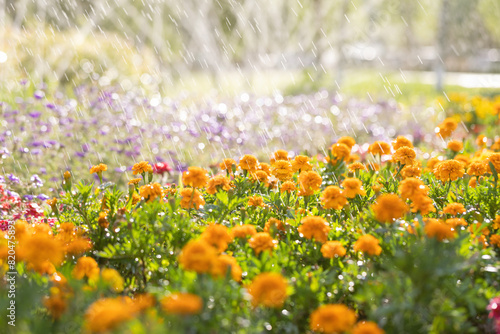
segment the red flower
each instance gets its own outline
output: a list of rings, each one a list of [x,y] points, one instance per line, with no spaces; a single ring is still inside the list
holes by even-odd
[[[158,163],[157,163],[152,166],[153,170],[154,173],[157,174],[163,175],[165,172],[169,173],[172,169],[166,162],[160,162]]]

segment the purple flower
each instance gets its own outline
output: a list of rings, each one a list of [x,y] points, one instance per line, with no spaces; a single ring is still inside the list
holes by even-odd
[[[9,174],[8,177],[9,181],[13,183],[18,184],[20,183],[20,179],[14,175],[13,174]]]
[[[39,115],[43,114],[39,111],[34,111],[27,114],[32,118],[37,118],[41,116]]]
[[[39,177],[37,174],[35,174],[31,176],[30,180],[33,184],[35,188],[38,188],[43,186],[43,182]]]
[[[24,199],[27,201],[34,201],[32,200],[36,197],[33,195],[24,195]]]
[[[37,90],[36,92],[35,90],[34,97],[39,100],[40,100],[45,97],[45,93],[43,91],[39,90]]]
[[[44,194],[40,194],[36,197],[40,200],[43,201],[45,201],[50,198],[50,197]]]

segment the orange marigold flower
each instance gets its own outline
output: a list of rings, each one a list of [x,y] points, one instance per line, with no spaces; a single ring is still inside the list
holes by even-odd
[[[452,118],[446,118],[435,130],[436,134],[441,136],[442,138],[446,138],[450,136],[451,136],[452,132],[458,127],[458,123]]]
[[[160,302],[162,308],[165,312],[170,314],[185,315],[189,315],[196,314],[200,313],[203,307],[203,303],[202,299],[198,295],[187,293],[179,293],[174,293],[161,299]]]
[[[101,163],[101,164],[94,166],[93,165],[90,169],[90,174],[96,173],[98,174],[104,172],[102,171],[107,171],[107,165]]]
[[[468,229],[471,234],[475,234],[479,232],[486,236],[490,234],[490,230],[484,225],[480,223],[474,223],[476,224],[471,224]]]
[[[142,179],[140,178],[136,178],[132,179],[126,184],[131,185],[135,185],[139,183]]]
[[[460,162],[464,165],[464,168],[468,166],[470,164],[471,160],[471,159],[468,155],[462,154],[458,154],[453,158],[456,160]]]
[[[242,170],[246,170],[251,172],[255,171],[258,164],[257,158],[255,156],[247,154],[240,158],[239,166]]]
[[[79,258],[75,267],[73,268],[72,275],[75,279],[82,279],[87,276],[89,280],[96,280],[99,276],[100,270],[97,263],[93,258],[89,257],[82,257]]]
[[[248,206],[263,207],[265,206],[263,199],[261,196],[259,196],[255,195],[257,196],[252,196],[248,197]]]
[[[289,160],[288,156],[288,152],[285,150],[277,150],[277,151],[273,153],[270,159],[271,164],[273,164],[277,161],[283,160],[287,161]]]
[[[362,183],[359,179],[355,178],[346,178],[341,184],[343,188],[344,188],[343,193],[347,198],[353,198],[357,195],[364,196],[366,195],[366,192],[364,191]]]
[[[32,234],[26,231],[26,235],[22,235],[22,232],[17,230],[23,228],[21,222],[16,222],[16,238],[19,242],[19,244],[16,248],[17,251],[22,251],[22,259],[28,263],[34,270],[40,273],[46,273],[49,267],[52,272],[52,268],[60,265],[64,258],[64,246],[62,242],[47,233],[38,233]],[[21,252],[16,252],[16,259],[20,254]]]
[[[399,183],[398,191],[403,199],[412,199],[417,196],[424,195],[428,195],[429,187],[425,186],[422,180],[413,177],[409,177]]]
[[[310,216],[302,218],[301,222],[302,225],[298,227],[298,231],[302,234],[304,238],[309,239],[313,238],[317,241],[323,243],[327,241],[329,230],[330,232],[330,227],[326,221],[326,220],[321,217],[317,216]]]
[[[500,235],[498,234],[494,235],[493,234],[490,238],[490,243],[495,246],[500,248]]]
[[[51,288],[51,295],[43,300],[43,304],[47,309],[52,317],[57,321],[67,309],[67,304],[66,299],[62,293],[56,288]],[[58,291],[55,293],[52,291]]]
[[[271,166],[267,163],[262,163],[264,162],[260,163],[259,162],[257,169],[258,170],[264,171],[266,174],[271,175]]]
[[[406,165],[402,168],[401,173],[400,173],[403,178],[416,177],[422,176],[421,175],[421,169],[418,165],[414,164],[412,165]]]
[[[426,170],[430,171],[432,172],[437,165],[438,164],[443,161],[440,157],[435,157],[431,158],[427,161]]]
[[[463,176],[464,172],[465,174],[464,166],[462,163],[456,160],[447,160],[437,164],[434,169],[434,173],[435,177],[443,182],[454,181]]]
[[[351,331],[351,334],[384,334],[385,332],[384,330],[379,327],[378,326],[375,322],[365,321],[361,321],[363,322],[359,322]]]
[[[447,148],[454,152],[459,152],[463,150],[463,143],[460,141],[454,140],[452,140],[447,143]]]
[[[333,163],[337,163],[336,162],[341,160],[345,160],[350,156],[351,150],[348,146],[342,143],[337,143],[332,145],[331,149],[331,153],[334,159],[335,160],[331,162]]]
[[[341,257],[345,256],[346,252],[346,250],[339,241],[328,241],[322,245],[321,250],[323,257],[328,258]]]
[[[488,165],[486,161],[474,160],[476,161],[472,161],[467,170],[467,175],[481,176],[488,172]]]
[[[375,204],[371,206],[375,214],[376,219],[380,222],[391,223],[396,219],[401,218],[409,209],[408,207],[401,198],[395,194],[383,194],[378,197]]]
[[[197,189],[189,188],[185,188],[180,191],[180,194],[182,197],[180,204],[181,207],[185,209],[189,209],[193,208],[198,209],[205,204],[205,202],[201,194]],[[194,190],[194,195],[193,193]]]
[[[48,199],[46,202],[51,208],[54,212],[55,211],[57,210],[57,202],[58,202],[57,198],[52,198],[54,199]]]
[[[124,280],[117,270],[110,268],[104,268],[101,272],[101,277],[104,282],[108,283],[113,290],[113,291],[118,292],[122,292],[124,288]]]
[[[235,258],[225,254],[223,254],[218,256],[214,262],[211,272],[211,275],[216,278],[220,278],[225,277],[230,267],[231,276],[235,281],[239,282],[241,281],[242,271]]]
[[[269,177],[269,176],[266,172],[261,170],[257,170],[256,172],[251,173],[251,177],[256,180],[260,183],[264,183],[264,184],[268,183]],[[207,190],[208,192],[208,189]]]
[[[216,224],[212,222],[207,227],[201,235],[201,239],[205,241],[216,248],[220,253],[227,249],[228,245],[232,240],[232,236],[230,232],[226,226],[220,224]]]
[[[416,154],[413,148],[412,148],[404,146],[396,150],[397,151],[393,154],[392,159],[393,161],[398,162],[404,165],[412,165],[415,161]]]
[[[65,171],[63,175],[64,180],[66,180],[66,181],[71,178],[71,172],[69,171]]]
[[[140,196],[149,202],[155,201],[154,200],[158,197],[160,197],[160,200],[163,196],[163,190],[162,186],[158,183],[152,183],[139,187],[139,192]]]
[[[497,215],[493,221],[493,223],[492,228],[495,229],[500,229],[500,215]]]
[[[327,304],[319,307],[313,311],[310,317],[310,329],[317,332],[326,333],[340,333],[348,331],[352,328],[356,321],[356,313],[343,304]]]
[[[248,292],[252,297],[252,304],[255,306],[261,305],[267,307],[281,307],[284,303],[287,297],[287,291],[288,285],[286,279],[278,273],[261,273],[254,278],[252,282],[248,287]]]
[[[293,172],[301,171],[308,171],[312,170],[312,165],[309,163],[310,159],[309,157],[302,155],[297,155],[292,162],[292,168]]]
[[[219,164],[219,168],[222,170],[226,170],[230,172],[232,171],[232,166],[237,164],[236,163],[235,160],[228,158],[229,159],[225,159]]]
[[[267,222],[265,223],[264,232],[270,233],[274,231],[273,230],[285,231],[285,229],[284,225],[282,221],[275,218],[269,218]]]
[[[433,203],[432,199],[426,195],[417,195],[412,198],[411,211],[414,212],[419,212],[423,215],[427,215],[431,212],[435,212],[436,210]]]
[[[235,238],[246,238],[250,236],[252,236],[257,233],[257,232],[254,226],[249,224],[245,224],[243,225],[237,225],[232,228],[231,233],[234,239]]]
[[[450,203],[443,209],[443,213],[448,214],[455,216],[459,214],[462,214],[466,212],[466,210],[462,203]]]
[[[348,147],[351,149],[356,144],[355,139],[349,136],[343,136],[337,140],[337,143],[346,145]]]
[[[500,153],[494,153],[490,155],[489,155],[487,159],[489,163],[491,163],[495,169],[497,173],[499,173],[500,175]],[[491,169],[488,164],[489,170]]]
[[[374,155],[378,155],[389,154],[391,153],[391,149],[389,144],[385,142],[381,141],[377,141],[375,142],[369,146],[368,151],[370,153]]]
[[[353,247],[355,251],[360,251],[366,253],[370,255],[378,255],[382,252],[382,248],[379,245],[379,240],[373,236],[368,234],[360,237],[358,239],[355,243]]]
[[[472,188],[476,188],[477,184],[477,179],[476,177],[472,177],[469,181],[468,186]]]
[[[491,148],[491,150],[495,151],[499,151],[500,149],[500,138],[498,138],[492,145],[490,148]]]
[[[334,209],[339,210],[343,208],[347,204],[347,200],[345,195],[339,187],[335,186],[327,186],[321,195],[321,202],[322,206],[326,209]]]
[[[182,181],[184,185],[193,187],[194,188],[204,188],[207,183],[209,178],[207,174],[208,173],[205,169],[198,167],[188,167],[188,171],[187,172],[183,172],[182,177]]]
[[[292,178],[293,174],[292,164],[287,160],[277,160],[272,164],[271,171],[272,175],[273,175],[281,181],[283,182],[288,180]]]
[[[405,137],[403,136],[399,136],[391,143],[395,151],[402,147],[406,147],[413,148],[413,145],[411,141]]]
[[[288,192],[288,193],[292,192],[296,190],[296,186],[295,185],[292,181],[285,181],[287,182],[283,182],[280,188],[280,192]]]
[[[305,171],[300,174],[298,179],[302,196],[307,196],[311,195],[317,190],[320,188],[322,182],[322,178],[321,177],[317,172],[313,171]]]
[[[146,161],[141,161],[141,162],[134,164],[132,168],[133,174],[134,175],[145,173],[152,173],[153,171],[152,166]]]
[[[191,270],[200,273],[205,273],[210,271],[215,260],[217,256],[217,250],[205,241],[206,240],[199,239],[189,241],[183,248],[179,257],[179,262],[183,269],[187,270]]]
[[[106,298],[100,299],[90,305],[85,314],[85,328],[91,332],[100,333],[110,331],[134,317],[136,313],[131,306],[130,300],[122,297],[115,298]]]
[[[373,171],[379,171],[380,169],[380,165],[377,163],[373,162],[369,161],[371,162],[368,162],[369,169],[371,169]]]
[[[488,138],[484,135],[479,135],[476,139],[476,143],[480,148],[484,148],[486,146]]]
[[[456,235],[455,231],[454,231],[453,227],[443,222],[435,220],[431,220],[426,223],[424,230],[426,234],[429,238],[435,238],[439,241],[446,239],[453,239]]]
[[[223,189],[221,190],[227,191],[231,189],[232,188],[230,179],[227,177],[223,175],[216,175],[209,180],[206,189],[207,193],[214,195],[218,190]]]
[[[380,192],[383,187],[384,186],[378,183],[375,184],[371,186],[373,187],[371,187],[373,191],[377,194]]]
[[[462,218],[449,218],[451,219],[446,219],[445,223],[451,226],[455,229],[458,226],[466,226],[467,224],[467,222]]]
[[[272,252],[272,250],[276,247],[277,241],[273,240],[273,239],[269,233],[264,232],[260,232],[255,234],[248,240],[248,242],[251,248],[255,251],[257,255],[261,253],[263,251],[267,251]]]
[[[354,172],[358,170],[363,170],[367,171],[367,167],[362,163],[358,162],[354,162],[348,166],[349,171]]]

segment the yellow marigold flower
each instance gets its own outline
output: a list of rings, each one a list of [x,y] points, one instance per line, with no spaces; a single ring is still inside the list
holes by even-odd
[[[100,270],[97,263],[93,258],[89,257],[82,257],[78,259],[77,263],[72,272],[72,276],[76,279],[82,279],[87,276],[89,280],[94,280],[98,278]]]
[[[498,234],[494,235],[493,234],[490,238],[490,243],[495,246],[500,248],[500,235]]]
[[[389,144],[385,142],[381,141],[377,141],[375,142],[369,146],[368,151],[370,153],[374,155],[380,155],[389,154],[391,153],[391,149]]]
[[[214,195],[219,189],[221,189],[225,191],[229,191],[232,188],[230,179],[227,177],[223,175],[216,175],[209,180],[206,189],[207,193]]]
[[[71,178],[71,174],[70,171],[65,171],[63,175],[64,179],[67,180]]]
[[[399,183],[398,191],[403,199],[412,199],[417,196],[424,195],[428,195],[429,187],[425,186],[422,180],[413,177],[409,177]]]
[[[264,171],[266,174],[271,175],[271,166],[267,163],[259,163],[257,169],[258,170]]]
[[[110,268],[104,268],[101,272],[101,277],[103,281],[109,284],[112,289],[116,292],[122,292],[124,288],[124,280],[117,270]]]
[[[440,157],[435,157],[431,158],[427,161],[426,170],[430,171],[432,172],[437,165],[438,164],[443,161]]]
[[[180,204],[181,207],[185,209],[189,209],[193,208],[198,209],[205,204],[205,202],[201,194],[197,189],[189,188],[185,188],[180,191],[180,194],[182,197]]]
[[[143,179],[139,178],[133,178],[135,179],[131,179],[128,183],[128,185],[136,185]]]
[[[393,161],[398,162],[404,165],[411,165],[414,163],[416,156],[414,149],[409,147],[403,146],[396,150],[397,151],[393,154],[392,159]]]
[[[459,152],[463,150],[463,143],[460,141],[454,140],[452,140],[447,143],[447,148],[454,152]]]
[[[489,155],[488,159],[487,157],[488,162],[492,164],[496,171],[496,172],[500,174],[500,153],[494,153],[490,155]],[[488,164],[488,170],[490,170],[491,169]]]
[[[252,196],[248,197],[248,206],[263,207],[265,206],[264,202],[262,197],[255,195],[257,196]]]
[[[366,192],[364,191],[362,183],[359,179],[355,178],[346,178],[341,184],[343,188],[344,188],[343,193],[347,198],[353,198],[357,195],[364,196],[366,195]]]
[[[302,196],[307,196],[311,195],[317,190],[320,188],[322,182],[322,178],[321,177],[317,172],[313,171],[305,171],[300,174],[298,179],[300,187],[302,194]]]
[[[445,223],[451,226],[455,229],[458,226],[466,226],[467,224],[467,222],[462,218],[450,218],[445,221]]]
[[[216,224],[212,222],[207,227],[201,235],[201,239],[205,240],[208,243],[216,248],[220,253],[227,249],[228,245],[232,240],[232,236],[230,232],[226,226],[220,224]]]
[[[269,177],[269,176],[265,171],[261,170],[258,170],[252,173],[251,172],[251,177],[256,180],[260,183],[264,183],[264,184],[268,183]]]
[[[208,177],[207,172],[205,169],[198,167],[189,167],[187,172],[183,172],[182,177],[182,181],[184,185],[193,187],[194,188],[204,188],[208,181]]]
[[[273,240],[272,236],[265,232],[261,232],[254,234],[248,241],[250,247],[255,251],[257,255],[259,254],[263,251],[267,251],[272,252],[272,250],[276,247],[277,241]]]
[[[237,164],[236,163],[235,160],[228,158],[229,159],[225,159],[219,164],[219,168],[222,170],[226,170],[230,172],[232,171],[232,166]]]
[[[481,176],[488,172],[488,165],[486,161],[482,161],[477,160],[473,161],[472,161],[467,170],[467,175]]]
[[[287,160],[278,160],[273,163],[273,164],[271,168],[271,173],[282,182],[286,181],[292,178],[293,174],[292,164]]]
[[[414,212],[419,212],[423,215],[427,215],[431,212],[435,212],[436,210],[433,203],[432,199],[426,195],[421,194],[413,197],[412,200],[411,211]]]
[[[375,204],[371,206],[375,214],[376,219],[380,222],[391,223],[396,219],[401,218],[409,209],[408,207],[401,198],[395,194],[383,194],[378,197]]]
[[[328,258],[341,257],[345,256],[346,252],[346,250],[339,241],[328,241],[322,245],[321,250],[323,257]]]
[[[297,155],[292,162],[292,166],[293,172],[301,171],[308,171],[312,170],[312,166],[309,161],[310,161],[310,158],[306,156],[302,155]]]
[[[110,331],[122,324],[132,319],[136,315],[129,301],[125,298],[121,297],[115,298],[106,298],[100,299],[90,305],[85,314],[85,328],[89,331],[99,333]]]
[[[459,214],[462,214],[466,212],[466,210],[462,203],[450,203],[443,209],[443,213],[448,214],[455,216]]]
[[[264,232],[271,234],[272,231],[273,233],[273,230],[285,231],[285,229],[284,225],[282,221],[275,218],[269,218],[267,222],[265,223]]]
[[[92,166],[90,170],[90,174],[97,173],[102,173],[103,171],[107,171],[107,165],[101,163],[101,164],[94,166]]]
[[[342,143],[337,143],[332,145],[331,149],[331,153],[334,159],[335,160],[331,162],[333,163],[337,163],[336,162],[341,160],[345,160],[350,156],[351,150],[348,146]]]
[[[458,126],[458,123],[452,118],[446,118],[435,130],[435,131],[437,135],[442,137],[443,138],[448,138],[452,133]]]
[[[198,240],[192,240],[187,243],[183,248],[179,257],[179,262],[184,270],[190,270],[194,271],[198,273],[205,273],[210,271],[215,260],[217,256],[217,250],[204,240],[200,239]]]
[[[313,238],[317,241],[323,243],[327,241],[329,230],[330,232],[330,227],[326,221],[326,220],[321,217],[317,216],[309,216],[302,219],[301,222],[302,225],[298,227],[298,231],[302,234],[304,238],[309,239]]]
[[[456,160],[448,160],[441,162],[434,167],[434,173],[435,177],[443,182],[454,181],[463,176],[465,172],[464,165],[460,162]]]
[[[141,162],[134,164],[132,168],[133,175],[135,175],[145,173],[153,172],[152,166],[146,161],[141,161]]]
[[[238,225],[233,227],[231,231],[233,238],[247,238],[247,237],[255,235],[257,232],[254,226],[249,224],[245,224],[243,225]]]
[[[413,148],[413,145],[411,141],[405,137],[403,136],[398,136],[395,140],[391,142],[392,146],[395,149],[393,150],[397,150],[402,147],[406,147]]]
[[[257,158],[255,156],[247,154],[240,158],[239,166],[242,170],[246,170],[250,172],[251,172],[255,171],[258,164]]]
[[[51,269],[60,265],[64,258],[64,246],[62,242],[47,233],[41,233],[29,234],[21,236],[21,238],[17,238],[18,234],[16,230],[16,238],[19,242],[19,244],[16,248],[16,258],[21,258],[25,261],[36,271],[40,273],[45,273],[47,268]],[[18,222],[16,225],[16,229],[21,227],[23,225]]]
[[[346,145],[350,150],[356,144],[355,139],[349,136],[344,136],[338,139],[337,143]]]
[[[403,178],[413,177],[417,177],[421,176],[421,169],[418,165],[414,164],[412,165],[406,165],[402,168],[401,173],[400,173]]]
[[[352,328],[356,321],[356,313],[343,304],[327,304],[319,307],[313,311],[310,317],[310,329],[317,332],[324,333],[340,333],[348,331]]]
[[[163,194],[163,190],[162,186],[158,183],[152,183],[139,187],[139,192],[140,196],[149,202],[153,201],[158,197],[162,198]]]
[[[382,252],[382,248],[379,245],[379,240],[374,237],[374,236],[368,234],[360,237],[358,239],[355,243],[353,248],[356,252],[359,251],[366,253],[370,255],[378,255]]]
[[[351,334],[384,334],[385,332],[384,330],[379,327],[376,323],[368,321],[363,321],[356,324],[356,326],[351,330]]]
[[[334,209],[339,210],[343,208],[347,203],[346,197],[340,188],[336,186],[327,186],[321,195],[321,205],[326,209]]]
[[[255,306],[261,305],[267,307],[281,307],[284,303],[287,297],[287,291],[288,285],[286,279],[281,275],[277,273],[263,273],[256,276],[252,282],[248,287],[248,292],[252,297],[252,304]]]
[[[280,192],[288,192],[288,193],[292,192],[296,190],[296,186],[295,185],[292,181],[285,181],[287,182],[283,182],[280,188]]]
[[[278,151],[274,152],[270,159],[271,164],[273,164],[277,161],[283,160],[287,161],[289,160],[288,156],[288,152],[284,150],[276,150]]]
[[[362,163],[358,162],[354,162],[348,166],[349,171],[354,172],[358,170],[363,170],[367,171],[367,167]]]
[[[221,278],[225,277],[230,267],[231,275],[234,281],[241,282],[242,271],[235,258],[228,255],[224,254],[218,256],[215,261],[211,271],[211,275],[216,278]]]
[[[439,241],[446,239],[453,239],[456,235],[454,229],[449,225],[443,222],[435,220],[431,220],[426,223],[424,230],[426,234],[429,238],[435,238]]]
[[[203,307],[203,303],[202,299],[198,295],[187,293],[175,293],[170,295],[163,298],[160,302],[162,308],[165,312],[170,314],[185,315],[189,315],[196,314],[200,313]]]

